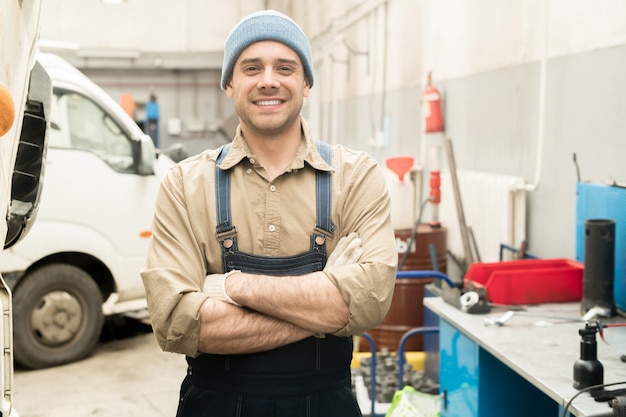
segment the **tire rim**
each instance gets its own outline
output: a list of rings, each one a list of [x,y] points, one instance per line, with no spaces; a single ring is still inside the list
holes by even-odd
[[[79,333],[81,325],[83,313],[83,309],[79,300],[66,291],[53,291],[43,295],[32,311],[31,322],[32,332],[40,343],[49,346],[57,346],[65,344],[72,339]]]

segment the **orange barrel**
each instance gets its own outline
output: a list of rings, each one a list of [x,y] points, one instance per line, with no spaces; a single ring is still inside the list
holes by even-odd
[[[379,326],[368,331],[374,340],[378,351],[383,347],[393,351],[397,350],[401,337],[410,329],[424,326],[424,309],[423,305],[424,287],[434,281],[434,279],[412,278],[397,278],[389,312]],[[446,273],[446,236],[446,229],[442,227],[433,227],[428,224],[420,224],[414,243],[409,250],[409,254],[401,270],[435,270],[431,260],[430,245],[433,245],[439,272]],[[401,260],[410,240],[412,230],[396,230],[395,233],[398,250],[398,263]],[[406,344],[406,351],[423,351],[423,335],[419,334],[411,337]],[[359,344],[360,351],[369,351],[370,347],[368,341],[362,338]]]

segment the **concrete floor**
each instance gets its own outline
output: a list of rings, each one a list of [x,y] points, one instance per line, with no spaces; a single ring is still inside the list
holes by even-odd
[[[85,360],[67,365],[41,370],[30,370],[16,369],[14,377],[14,389],[13,404],[21,417],[76,417],[99,416],[150,417],[175,417],[179,385],[186,371],[185,356],[165,353],[160,350],[152,333],[141,332],[128,337],[101,342],[93,354]]]
[[[186,363],[183,355],[164,353],[160,349],[148,325],[128,319],[109,324],[104,328],[100,343],[92,354],[84,360],[66,365],[40,370],[15,369],[13,405],[21,417],[72,417],[103,416],[144,417],[175,417],[180,384],[186,372]],[[371,403],[362,379],[357,378],[357,400],[365,416],[370,415]],[[384,415],[391,404],[380,404],[376,402],[376,414]],[[415,362],[423,361],[423,356]]]

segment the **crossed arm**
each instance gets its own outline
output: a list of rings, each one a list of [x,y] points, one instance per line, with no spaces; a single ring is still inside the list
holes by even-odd
[[[267,315],[211,298],[207,298],[201,307],[200,314],[201,318],[198,348],[199,352],[221,354],[236,354],[251,353],[268,350],[301,340],[312,335],[312,332],[283,320],[277,319]]]
[[[212,274],[207,277],[204,288],[211,296],[202,304],[200,312],[201,318],[199,344],[199,351],[206,353],[248,353],[270,349],[294,342],[310,336],[337,332],[347,324],[349,317],[348,308],[339,290],[328,278],[324,272],[319,271],[304,275],[281,277],[234,272],[226,276],[222,274]],[[354,233],[345,238],[341,239],[327,263],[326,268],[340,267],[357,261],[361,254],[361,241]]]

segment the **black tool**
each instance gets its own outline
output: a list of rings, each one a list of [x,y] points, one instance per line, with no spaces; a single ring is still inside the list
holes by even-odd
[[[595,385],[599,385],[603,384],[603,365],[597,358],[597,348],[596,333],[602,330],[603,325],[596,321],[585,323],[585,328],[578,330],[581,336],[580,349],[580,358],[574,364],[573,372],[574,378],[573,383],[573,387],[579,390]]]

